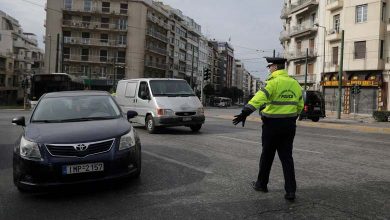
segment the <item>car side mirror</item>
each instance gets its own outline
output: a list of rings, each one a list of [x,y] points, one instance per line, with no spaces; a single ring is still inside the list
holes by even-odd
[[[25,127],[25,117],[21,116],[23,117],[17,117],[12,120],[12,124]]]
[[[135,111],[131,111],[130,109],[127,113],[127,119],[129,120],[136,117],[137,115],[138,117],[138,113]]]

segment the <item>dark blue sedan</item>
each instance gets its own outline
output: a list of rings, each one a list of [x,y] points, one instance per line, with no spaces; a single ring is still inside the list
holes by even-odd
[[[24,117],[20,117],[13,119],[12,123],[25,127],[24,131],[14,148],[13,171],[15,185],[23,191],[39,188],[59,185],[81,183],[127,177],[138,177],[141,172],[141,145],[138,135],[128,120],[136,116],[136,112],[130,111],[124,116],[119,107],[111,95],[105,92],[91,91],[78,91],[74,92],[59,92],[47,94],[41,97],[27,124]]]

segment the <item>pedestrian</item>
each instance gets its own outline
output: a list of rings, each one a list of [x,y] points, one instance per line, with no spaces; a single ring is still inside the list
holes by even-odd
[[[293,157],[292,156],[293,145],[296,129],[296,121],[303,108],[302,88],[296,80],[290,77],[285,69],[286,58],[266,58],[270,72],[269,76],[264,87],[260,89],[242,110],[241,114],[234,116],[233,122],[234,126],[241,122],[244,128],[246,119],[249,115],[258,109],[260,110],[261,118],[263,123],[262,128],[262,151],[259,166],[259,172],[257,181],[252,182],[252,187],[257,191],[268,192],[267,183],[268,185],[270,172],[276,151],[277,151],[282,164],[285,183],[285,199],[293,201],[295,198],[296,184]]]

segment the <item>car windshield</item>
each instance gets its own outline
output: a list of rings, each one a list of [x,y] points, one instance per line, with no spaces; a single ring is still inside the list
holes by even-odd
[[[54,123],[69,122],[112,119],[120,117],[120,111],[116,104],[110,96],[89,95],[87,96],[70,96],[66,97],[44,98],[39,102],[33,115],[31,122]]]
[[[151,80],[150,83],[151,89],[154,96],[195,96],[194,92],[193,91],[186,81],[182,80]]]

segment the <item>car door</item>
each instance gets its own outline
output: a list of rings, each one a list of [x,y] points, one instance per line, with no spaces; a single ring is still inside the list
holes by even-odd
[[[136,101],[137,97],[136,96],[137,86],[137,82],[135,81],[128,81],[130,82],[126,82],[125,85],[122,85],[122,89],[123,88],[120,94],[117,94],[119,100],[118,100],[122,108],[123,112],[125,112],[125,113],[130,110],[135,111],[136,111]]]
[[[141,81],[139,84],[138,91],[136,99],[136,110],[138,114],[137,121],[137,123],[139,123],[143,125],[145,125],[145,121],[146,115],[148,112],[152,111],[153,106],[152,108],[151,95],[149,89],[148,83],[145,81]]]

